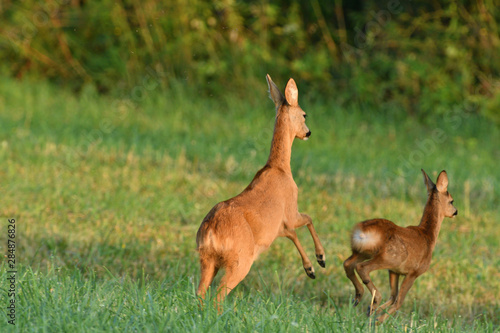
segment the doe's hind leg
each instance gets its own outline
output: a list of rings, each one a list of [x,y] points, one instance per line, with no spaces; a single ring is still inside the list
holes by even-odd
[[[244,257],[240,256],[237,261],[231,263],[226,266],[226,271],[224,276],[221,281],[218,291],[217,301],[219,304],[219,311],[222,302],[229,293],[245,278],[249,271],[253,263],[253,256],[246,256]]]
[[[201,298],[200,301],[202,304],[202,301],[205,297],[207,290],[212,282],[217,273],[219,269],[216,264],[215,260],[211,258],[206,259],[200,259],[201,272],[201,276],[199,285],[197,291],[197,295]]]

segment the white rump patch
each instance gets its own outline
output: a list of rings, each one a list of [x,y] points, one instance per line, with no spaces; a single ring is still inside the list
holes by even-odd
[[[372,250],[376,249],[380,243],[380,234],[376,232],[370,231],[364,231],[358,228],[353,232],[352,240],[352,244],[354,249],[360,252]]]

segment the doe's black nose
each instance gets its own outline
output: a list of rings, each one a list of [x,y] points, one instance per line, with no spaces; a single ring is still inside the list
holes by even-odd
[[[458,215],[458,211],[457,209],[453,215],[454,216]]]
[[[306,137],[310,137],[311,133],[311,131],[309,131],[306,133]]]

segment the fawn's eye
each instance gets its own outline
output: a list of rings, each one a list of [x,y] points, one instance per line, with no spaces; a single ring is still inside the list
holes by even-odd
[[[449,204],[452,204],[453,206],[454,200],[453,200],[449,202],[451,203]]]
[[[307,118],[307,114],[305,114],[303,116],[305,120]]]

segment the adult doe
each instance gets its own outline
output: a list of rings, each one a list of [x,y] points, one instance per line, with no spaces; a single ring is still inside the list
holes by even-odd
[[[435,185],[430,179],[423,169],[422,171],[427,189],[428,197],[419,226],[400,227],[385,219],[372,219],[357,224],[353,230],[351,240],[352,255],[344,263],[344,268],[347,276],[352,282],[356,291],[354,305],[358,304],[362,297],[364,290],[363,286],[356,276],[355,270],[372,295],[374,304],[368,309],[368,316],[376,310],[379,315],[382,311],[386,312],[377,318],[380,324],[400,308],[407,293],[413,284],[416,278],[428,270],[441,225],[444,217],[452,218],[457,215],[457,210],[453,205],[453,199],[447,190],[448,184],[447,172],[443,170],[439,175]],[[382,297],[369,277],[370,272],[388,268],[391,292],[390,300],[378,307]],[[405,277],[398,292],[398,282],[400,275]]]
[[[261,252],[268,248],[277,237],[286,237],[292,240],[301,256],[304,269],[310,278],[315,278],[314,269],[301,244],[294,229],[307,225],[314,242],[317,260],[320,266],[325,267],[325,256],[323,248],[309,216],[299,213],[297,203],[298,189],[292,175],[290,164],[292,144],[295,138],[307,140],[312,133],[305,124],[306,114],[298,104],[298,90],[294,80],[290,78],[285,89],[285,96],[283,96],[268,74],[267,76],[270,97],[274,102],[276,109],[274,132],[269,157],[264,167],[259,170],[251,182],[239,195],[215,205],[204,219],[197,233],[197,250],[200,256],[201,276],[197,294],[203,299],[209,286],[220,269],[226,269],[218,290],[216,299],[220,303],[239,283],[248,273],[253,263]]]

